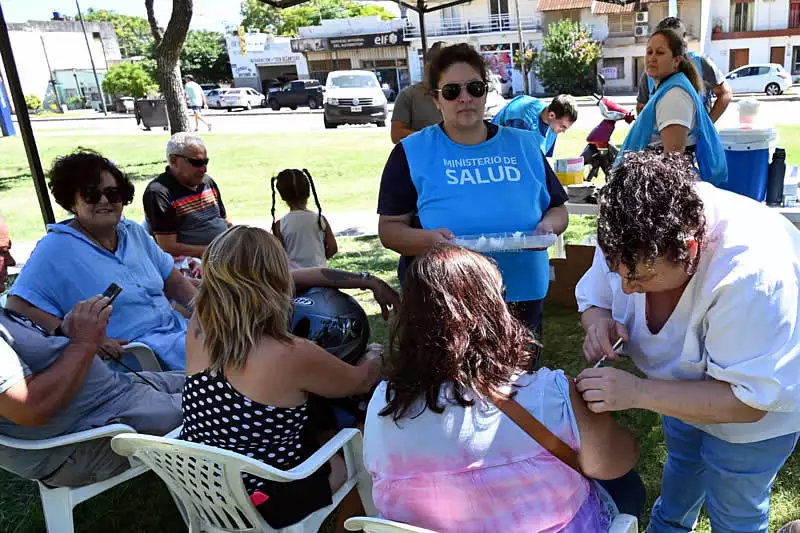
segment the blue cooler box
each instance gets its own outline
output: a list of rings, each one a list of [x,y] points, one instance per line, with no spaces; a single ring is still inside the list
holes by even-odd
[[[771,151],[775,149],[777,137],[777,130],[773,128],[761,128],[753,129],[734,128],[720,130],[719,134],[726,155],[728,170],[728,179],[726,183],[720,185],[720,188],[746,196],[760,202],[765,201],[767,184],[768,169]]]

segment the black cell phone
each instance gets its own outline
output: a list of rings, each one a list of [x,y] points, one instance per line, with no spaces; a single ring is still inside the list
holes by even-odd
[[[119,294],[122,292],[122,288],[115,283],[111,283],[101,296],[111,299],[107,305],[111,305]]]

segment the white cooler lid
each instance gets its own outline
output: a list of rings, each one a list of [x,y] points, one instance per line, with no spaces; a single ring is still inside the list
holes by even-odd
[[[777,128],[728,128],[719,130],[719,135],[723,146],[725,150],[739,151],[769,149],[770,147],[775,145],[777,138]]]

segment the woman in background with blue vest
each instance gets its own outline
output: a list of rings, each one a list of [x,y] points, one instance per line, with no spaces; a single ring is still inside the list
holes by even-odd
[[[650,147],[669,152],[686,152],[695,156],[702,179],[716,185],[727,182],[727,164],[723,148],[716,129],[706,110],[701,96],[702,84],[695,66],[688,57],[684,38],[671,30],[664,29],[654,32],[648,42],[645,61],[647,75],[654,80],[655,90],[630,130],[618,155],[617,164],[621,161],[624,153],[641,151]]]
[[[533,132],[496,126],[483,120],[488,85],[486,66],[481,56],[469,44],[456,44],[442,49],[431,65],[429,79],[444,122],[414,133],[395,146],[384,169],[379,196],[379,235],[384,246],[406,256],[415,256],[456,235],[541,230],[562,234],[568,225],[567,195],[543,156],[537,136]],[[549,262],[546,249],[491,254],[504,278],[507,302],[511,303],[512,312],[537,335],[541,334],[542,303],[549,286]],[[412,227],[413,215],[418,215],[421,228]]]

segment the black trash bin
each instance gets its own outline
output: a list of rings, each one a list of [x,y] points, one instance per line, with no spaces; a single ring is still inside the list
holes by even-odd
[[[140,99],[135,102],[135,109],[137,124],[142,123],[145,129],[149,131],[152,127],[161,127],[165,130],[169,130],[169,122],[166,107],[166,101],[163,99]]]

